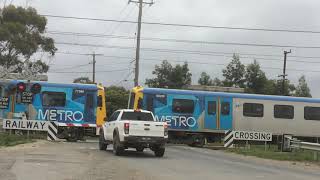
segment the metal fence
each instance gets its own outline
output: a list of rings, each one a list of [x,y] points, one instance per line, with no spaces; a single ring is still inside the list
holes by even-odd
[[[303,142],[299,140],[295,139],[290,139],[290,147],[293,148],[304,149],[316,151],[320,152],[320,144],[318,143]]]

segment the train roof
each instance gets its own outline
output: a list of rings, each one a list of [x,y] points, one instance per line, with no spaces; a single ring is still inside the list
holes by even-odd
[[[143,93],[158,94],[168,93],[169,94],[174,94],[195,95],[201,95],[208,96],[213,95],[223,97],[241,98],[246,99],[254,99],[267,100],[282,101],[301,102],[316,103],[320,103],[320,99],[314,98],[297,97],[287,96],[264,95],[258,94],[235,93],[221,92],[198,91],[192,90],[182,90],[172,89],[152,88],[143,88],[142,91]]]
[[[43,86],[49,87],[68,88],[79,89],[94,90],[98,90],[98,88],[96,84],[86,84],[70,83],[71,84],[64,83],[53,83],[42,81],[32,81],[29,83],[38,83]],[[9,83],[10,84],[14,84],[14,85],[20,82],[28,82],[25,80],[8,80],[4,81],[0,81],[1,82]]]

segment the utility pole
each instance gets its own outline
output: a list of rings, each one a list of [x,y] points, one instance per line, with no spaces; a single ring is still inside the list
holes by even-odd
[[[291,48],[290,51],[284,51],[284,61],[283,70],[283,74],[278,76],[281,77],[282,77],[282,95],[286,95],[285,92],[285,86],[286,76],[288,76],[286,73],[286,68],[287,54],[291,53]]]
[[[154,1],[152,0],[149,2],[145,2],[142,0],[135,1],[131,0],[129,0],[128,4],[129,3],[135,3],[139,4],[138,24],[137,35],[136,53],[136,56],[135,61],[136,59],[135,67],[135,71],[134,86],[138,86],[139,84],[139,69],[140,51],[140,42],[141,32],[142,16],[143,4],[145,4],[150,5],[150,6],[154,4]]]
[[[95,57],[96,55],[94,51],[92,57],[93,55],[93,63],[92,61],[93,67],[93,75],[92,80],[93,78],[93,83],[95,83],[95,68],[96,62]]]
[[[95,83],[95,75],[96,61],[96,56],[103,56],[103,54],[97,54],[94,52],[91,54],[85,54],[88,55],[92,56],[93,59],[92,63],[93,67],[92,65],[93,70],[92,79],[93,83]]]

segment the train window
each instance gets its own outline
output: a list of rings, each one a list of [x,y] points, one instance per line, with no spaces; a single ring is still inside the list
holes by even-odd
[[[0,88],[0,97],[3,97],[3,89],[1,85]]]
[[[313,107],[307,106],[305,107],[304,108],[304,116],[305,120],[320,120],[320,107]]]
[[[188,113],[192,114],[194,111],[194,102],[193,100],[185,99],[173,99],[172,110],[173,112],[178,113]]]
[[[97,105],[98,107],[102,107],[103,105],[103,99],[101,95],[99,95],[97,99]]]
[[[87,98],[86,105],[87,108],[92,109],[94,106],[94,98],[92,94],[87,94]]]
[[[64,107],[66,104],[66,94],[63,92],[43,92],[42,95],[42,105],[45,106],[60,107]]]
[[[230,103],[228,102],[222,102],[221,105],[221,114],[224,115],[229,115],[230,113]]]
[[[138,99],[137,109],[142,109],[143,107],[143,99],[141,98]]]
[[[152,111],[152,113],[154,109],[153,106],[153,96],[151,95],[147,95],[147,109],[148,111]]]
[[[216,101],[208,101],[208,105],[207,109],[209,110],[207,110],[209,115],[213,115],[216,114]]]
[[[274,117],[276,118],[289,119],[293,119],[294,117],[294,107],[290,105],[275,105],[274,108]]]
[[[264,113],[264,108],[263,104],[253,103],[244,103],[243,106],[243,115],[249,117],[263,117]]]

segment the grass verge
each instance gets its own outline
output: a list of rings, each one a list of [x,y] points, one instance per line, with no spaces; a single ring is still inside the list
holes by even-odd
[[[20,144],[31,143],[31,142],[35,142],[35,140],[31,137],[27,138],[27,136],[25,135],[15,135],[13,134],[11,135],[7,133],[0,133],[0,147],[13,146]]]
[[[285,161],[301,161],[316,162],[320,162],[320,153],[318,153],[318,157],[316,160],[314,154],[315,156],[314,151],[304,150],[294,150],[291,152],[280,152],[277,147],[277,146],[273,145],[269,146],[268,147],[266,151],[264,145],[251,145],[250,149],[248,148],[243,147],[239,147],[232,149],[227,149],[228,152],[230,152],[247,156],[253,156],[268,159],[278,160]]]

